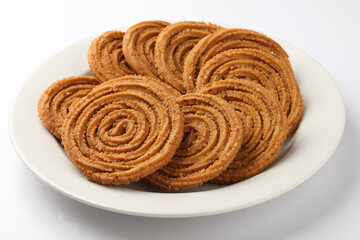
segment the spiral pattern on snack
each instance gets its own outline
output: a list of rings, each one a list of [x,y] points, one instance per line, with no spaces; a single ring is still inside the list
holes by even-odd
[[[245,49],[233,49],[222,52],[206,62],[206,63],[201,69],[196,80],[196,89],[199,90],[207,84],[234,77],[236,78],[239,76],[238,72],[245,68],[257,74],[261,74],[266,77],[265,81],[260,81],[260,78],[257,78],[256,82],[260,83],[267,88],[276,94],[281,104],[282,108],[289,120],[289,133],[297,127],[300,121],[303,105],[301,94],[298,86],[293,75],[292,70],[288,68],[286,64],[271,54],[260,50],[243,48]]]
[[[127,75],[131,74],[135,74],[134,70],[129,66],[127,62],[123,53],[123,42],[124,32],[118,31],[107,31],[92,41],[91,45],[88,52],[88,61],[89,67],[93,75],[99,79],[103,82],[116,78]]]
[[[224,100],[218,97],[207,94],[194,93],[181,96],[177,101],[184,115],[184,136],[181,144],[170,163],[145,179],[152,184],[166,190],[179,190],[197,187],[215,177],[225,170],[240,149],[242,140],[242,126],[241,122],[232,106]]]
[[[97,78],[90,76],[74,76],[59,80],[50,85],[44,92],[40,97],[38,103],[38,114],[43,124],[53,135],[59,139],[61,139],[61,132],[63,123],[68,113],[73,107],[80,99],[88,94],[93,88],[101,83]]]
[[[178,23],[171,24],[164,28],[158,36],[156,41],[155,52],[155,60],[156,66],[160,75],[163,80],[178,90],[182,93],[186,92],[183,80],[183,68],[185,60],[190,51],[199,41],[200,39],[222,28],[213,24],[207,24],[203,22],[176,22]]]
[[[192,49],[187,58],[184,65],[184,80],[187,90],[192,91],[196,89],[193,80],[197,78],[200,70],[205,64],[209,60],[218,54],[227,50],[234,49],[240,49],[245,48],[262,50],[269,53],[278,58],[291,67],[288,59],[288,55],[280,45],[272,39],[261,33],[246,29],[224,28],[207,36],[200,40],[198,44]]]
[[[156,40],[159,33],[170,23],[162,21],[145,21],[136,24],[130,27],[125,33],[123,41],[123,50],[126,60],[133,70],[138,74],[153,77],[159,78],[158,72],[155,66],[155,58],[154,53]]]
[[[76,108],[69,113],[64,124],[62,136],[64,148],[68,156],[75,165],[80,168],[88,179],[97,183],[114,185],[127,184],[147,176],[168,163],[171,159],[181,142],[183,131],[183,115],[174,97],[165,84],[148,77],[130,75],[105,82],[93,89],[89,94],[78,103]]]
[[[229,79],[210,84],[199,92],[215,95],[224,99],[233,106],[237,113],[243,124],[243,137],[242,146],[234,159],[225,171],[220,175],[212,180],[212,182],[223,183],[237,182],[251,177],[259,173],[273,161],[279,152],[287,134],[288,124],[287,118],[282,110],[279,102],[274,94],[259,84],[245,79]]]

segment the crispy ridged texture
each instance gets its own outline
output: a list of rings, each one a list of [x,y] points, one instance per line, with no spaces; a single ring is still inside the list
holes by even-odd
[[[130,27],[125,33],[123,40],[123,50],[126,60],[133,70],[135,70],[137,74],[153,77],[159,78],[159,75],[155,66],[155,58],[154,54],[155,44],[158,34],[170,23],[162,21],[145,21],[136,24]]]
[[[237,154],[235,158],[226,170],[220,175],[212,180],[212,182],[221,183],[228,183],[241,181],[251,177],[259,173],[273,161],[279,152],[287,134],[288,124],[286,116],[282,110],[279,102],[274,94],[260,85],[251,81],[242,79],[229,80],[231,79],[217,82],[206,87],[201,90],[202,93],[211,94],[221,97],[231,104],[237,112],[238,116],[242,121],[244,129],[242,147]]]
[[[67,115],[70,110],[81,98],[85,96],[96,86],[101,83],[99,80],[94,77],[90,76],[74,76],[59,80],[50,85],[40,97],[38,103],[38,114],[43,124],[53,135],[59,139],[61,139],[61,135],[62,125]]]
[[[224,28],[203,38],[199,42],[190,52],[184,64],[184,80],[187,91],[194,91],[196,87],[194,80],[196,80],[200,70],[205,64],[209,60],[219,53],[232,49],[237,49],[248,48],[262,50],[271,54],[280,59],[290,66],[287,53],[284,50],[278,43],[265,35],[252,30],[240,29]]]
[[[127,63],[123,53],[122,43],[124,35],[124,33],[120,31],[107,31],[95,39],[92,42],[88,52],[88,61],[89,67],[93,75],[99,79],[103,82],[116,78],[127,75],[135,73]]]
[[[259,77],[256,81],[272,91],[276,94],[285,113],[289,120],[289,133],[296,129],[300,121],[303,105],[301,94],[291,68],[272,54],[260,50],[243,48],[245,49],[233,49],[222,52],[218,54],[214,57],[207,61],[205,65],[201,69],[196,80],[196,89],[199,90],[207,84],[230,78],[243,78],[244,74],[240,73],[245,69],[251,71],[255,74],[259,74],[266,78],[265,81],[261,82]]]
[[[120,31],[108,31],[93,40],[88,52],[88,63],[94,77],[73,77],[60,80],[49,87],[38,100],[38,112],[42,122],[61,142],[69,158],[89,180],[100,184],[111,185],[127,184],[142,179],[164,190],[173,191],[195,188],[207,182],[222,183],[238,182],[258,174],[271,164],[277,156],[286,137],[297,128],[300,121],[303,107],[302,97],[287,54],[279,44],[265,35],[251,30],[223,28],[214,24],[201,22],[177,22],[172,24],[162,21],[144,21],[131,26],[125,33]]]
[[[166,82],[171,85],[182,93],[186,92],[185,86],[183,80],[183,66],[186,58],[191,49],[199,42],[199,40],[211,33],[215,32],[222,28],[212,24],[207,24],[203,22],[176,22],[178,23],[171,24],[164,28],[157,38],[155,49],[155,60],[156,66],[161,77]]]
[[[264,86],[273,90],[277,87],[278,96],[281,103],[289,118],[290,126],[289,133],[296,129],[300,121],[302,109],[302,103],[301,94],[299,89],[287,54],[279,44],[265,35],[252,30],[242,29],[222,29],[205,37],[192,49],[187,58],[184,65],[184,74],[183,72],[185,86],[188,92],[194,91],[198,88],[199,80],[204,76],[199,76],[200,71],[206,64],[210,60],[220,53],[233,49],[251,49],[260,50],[275,57],[286,72],[287,82],[283,87],[287,88],[285,93],[280,85],[279,88],[276,78],[276,74],[271,74],[266,77],[270,78],[274,78],[276,87],[271,83]],[[258,69],[265,73],[268,72],[256,63],[250,62],[238,61],[236,67],[227,63],[227,70],[225,66],[215,72],[214,75],[218,74],[217,79],[231,78],[241,76],[237,71],[240,69]],[[206,81],[200,80],[204,84]]]
[[[194,93],[181,96],[177,101],[184,115],[184,137],[182,142],[171,162],[167,165],[145,179],[152,184],[166,190],[180,190],[192,188],[199,186],[215,177],[225,170],[234,158],[241,146],[242,136],[242,124],[231,105],[221,98],[207,94]]]
[[[171,159],[181,142],[183,131],[183,116],[172,92],[166,84],[148,77],[140,76],[126,76],[103,83],[95,88],[75,106],[68,115],[63,126],[62,140],[66,153],[73,163],[80,169],[89,180],[102,184],[119,185],[137,181],[167,164]]]

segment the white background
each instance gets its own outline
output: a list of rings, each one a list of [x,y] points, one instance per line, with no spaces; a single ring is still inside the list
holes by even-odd
[[[348,239],[360,239],[360,147],[359,143],[360,133],[360,73],[360,1],[355,0],[339,1],[227,1],[223,0],[209,1],[129,1],[1,1],[0,10],[0,74],[2,85],[0,89],[2,117],[1,127],[0,222],[0,239],[190,239]],[[8,134],[8,112],[17,91],[36,67],[58,51],[85,37],[124,26],[130,26],[140,21],[153,19],[169,20],[196,20],[234,24],[275,36],[293,44],[306,52],[322,64],[334,78],[344,98],[347,112],[346,126],[342,140],[333,156],[314,176],[296,188],[274,199],[256,206],[230,213],[204,217],[177,219],[145,218],[118,214],[94,208],[75,201],[64,196],[49,187],[35,176],[20,160],[13,149]]]

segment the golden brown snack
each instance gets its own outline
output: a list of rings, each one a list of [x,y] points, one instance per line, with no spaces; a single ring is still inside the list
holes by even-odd
[[[240,181],[251,177],[259,173],[274,160],[279,152],[287,134],[288,124],[286,116],[282,110],[279,102],[274,94],[259,84],[253,82],[248,80],[228,79],[209,85],[201,90],[202,93],[211,94],[218,96],[228,101],[236,110],[239,118],[242,120],[244,132],[243,143],[242,147],[228,168],[220,175],[212,180],[212,182],[221,183],[228,183]]]
[[[197,77],[201,68],[205,65],[205,63],[219,53],[232,49],[239,49],[246,48],[262,50],[271,54],[280,59],[291,68],[287,53],[285,51],[278,43],[265,35],[258,32],[246,29],[242,29],[224,28],[203,38],[199,42],[190,52],[184,64],[184,80],[187,91],[194,91],[196,87],[194,81]]]
[[[154,54],[155,44],[158,34],[170,23],[162,21],[145,21],[136,24],[130,27],[125,33],[123,40],[123,50],[126,60],[131,67],[131,68],[135,70],[137,74],[153,77],[159,78],[159,75],[155,66],[155,59]]]
[[[155,49],[155,60],[156,66],[161,77],[166,82],[178,90],[182,93],[186,92],[183,80],[183,66],[186,58],[189,52],[199,41],[200,39],[222,28],[213,24],[207,24],[203,22],[176,22],[178,23],[171,24],[164,28],[157,38]]]
[[[179,190],[193,188],[203,184],[223,172],[233,159],[241,147],[242,135],[242,124],[235,111],[226,101],[218,97],[207,94],[194,93],[192,94],[186,94],[177,99],[178,104],[179,104],[184,115],[184,136],[181,144],[171,162],[167,165],[145,179],[152,184],[166,190]]]
[[[273,162],[278,154],[285,139],[299,124],[303,106],[302,98],[287,54],[279,44],[263,34],[245,29],[226,29],[210,23],[198,22],[179,22],[171,24],[163,21],[145,21],[132,26],[125,33],[120,31],[109,31],[94,39],[88,51],[89,68],[95,77],[72,77],[60,80],[49,87],[38,100],[38,111],[41,121],[61,141],[69,158],[89,180],[100,184],[111,185],[127,184],[142,178],[161,189],[172,191],[194,188],[207,182],[222,183],[238,182],[258,174]]]
[[[272,54],[261,50],[244,48],[245,49],[233,49],[222,52],[218,54],[214,57],[207,61],[205,65],[201,69],[196,80],[196,88],[199,90],[207,84],[229,78],[237,77],[237,71],[246,68],[254,72],[263,74],[268,80],[266,85],[266,81],[262,82],[263,85],[276,93],[284,112],[289,120],[289,133],[297,127],[300,121],[303,105],[301,94],[291,68]]]
[[[120,31],[107,31],[98,37],[92,42],[88,52],[88,59],[89,67],[93,75],[99,79],[103,82],[116,78],[130,74],[136,74],[127,63],[123,53],[122,44],[124,33]]]
[[[75,165],[82,170],[84,174],[89,180],[102,184],[120,185],[136,181],[152,173],[167,164],[171,159],[181,142],[183,131],[183,116],[179,106],[176,102],[174,97],[165,84],[148,77],[140,76],[126,76],[103,83],[95,88],[72,109],[64,122],[62,137],[65,150],[68,156]]]
[[[74,76],[59,80],[50,85],[40,97],[38,103],[38,114],[44,126],[51,132],[59,139],[61,139],[61,131],[63,122],[71,108],[83,97],[87,95],[94,87],[101,83],[97,78],[90,76]]]

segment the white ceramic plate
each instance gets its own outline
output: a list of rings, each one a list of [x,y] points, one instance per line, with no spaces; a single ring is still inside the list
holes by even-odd
[[[37,106],[38,98],[49,85],[55,81],[64,77],[75,75],[90,75],[87,63],[87,52],[93,37],[89,37],[72,45],[61,51],[40,66],[27,80],[19,91],[10,114],[9,125],[10,135],[15,149],[22,161],[40,178],[56,190],[76,200],[92,206],[116,212],[134,215],[164,217],[184,217],[208,215],[222,213],[236,210],[251,206],[273,198],[297,186],[316,172],[330,157],[335,150],[342,136],[345,120],[345,110],[343,101],[338,89],[332,78],[326,70],[312,58],[297,48],[285,42],[278,40],[288,53],[300,88],[303,95],[304,105],[303,119],[296,133],[289,137],[276,161],[262,173],[242,182],[226,186],[207,184],[193,190],[177,193],[167,193],[161,192],[142,182],[134,183],[127,186],[111,187],[104,186],[89,182],[67,157],[58,141],[44,128],[37,114]]]

